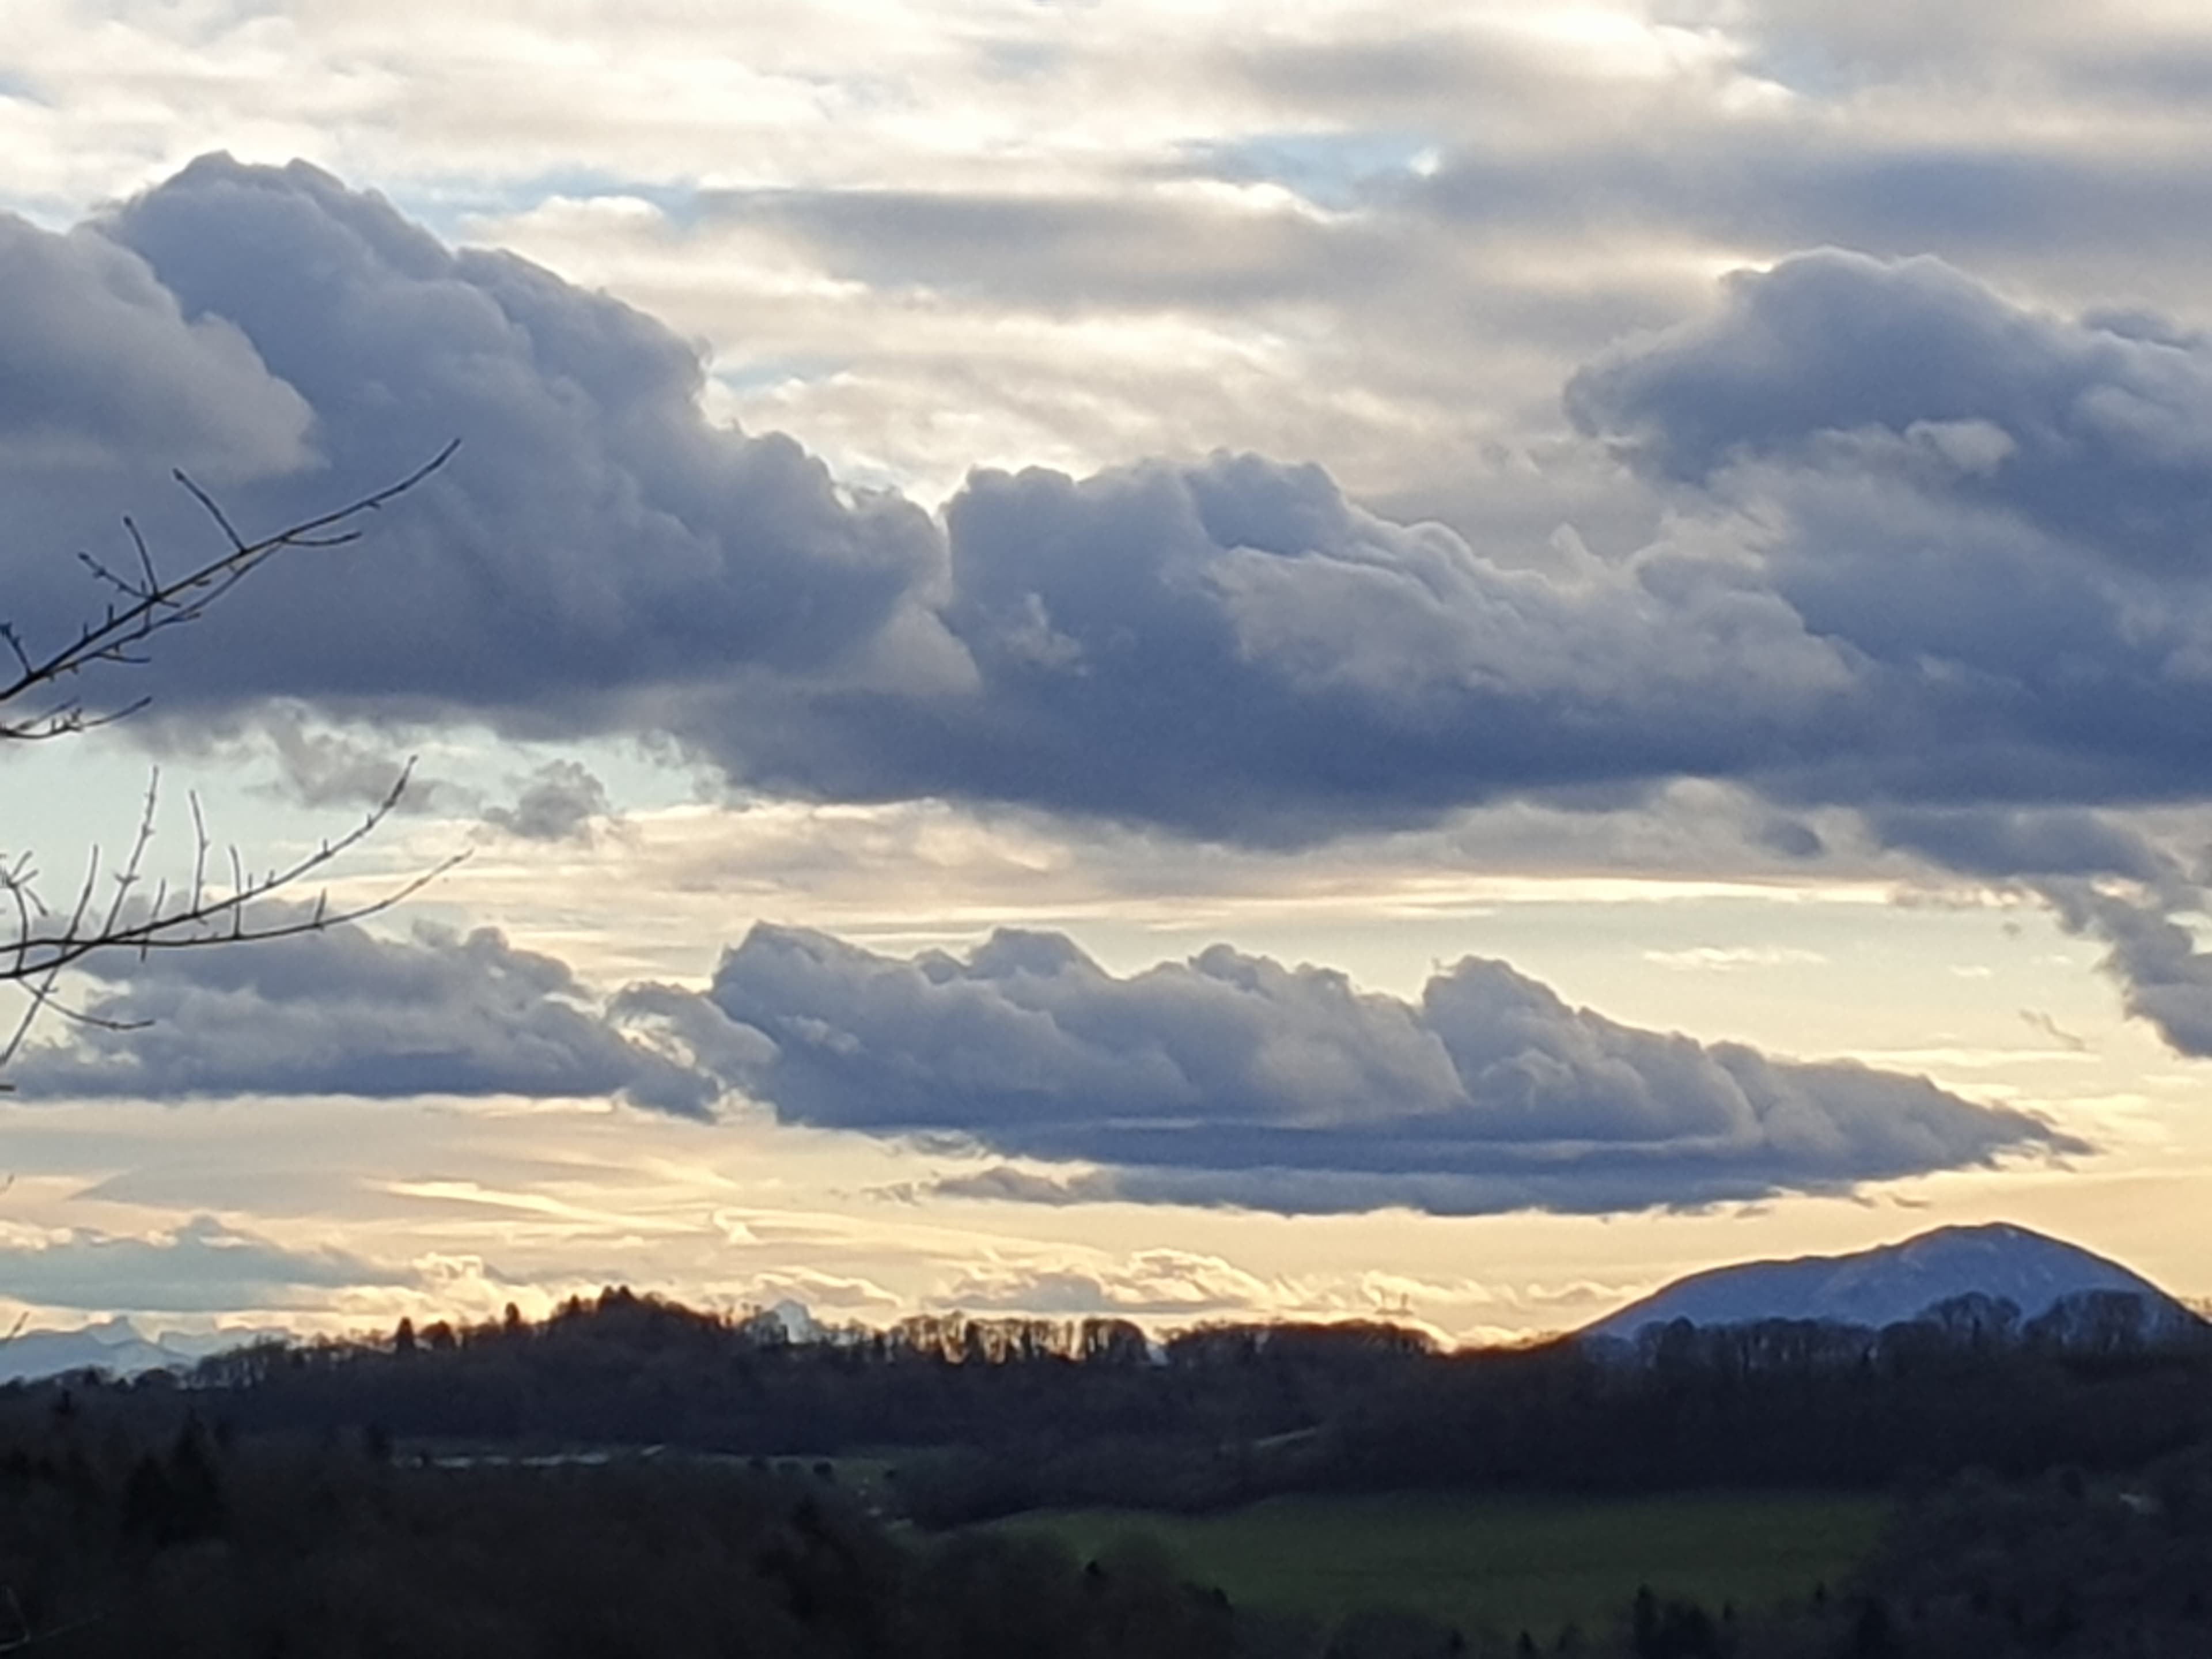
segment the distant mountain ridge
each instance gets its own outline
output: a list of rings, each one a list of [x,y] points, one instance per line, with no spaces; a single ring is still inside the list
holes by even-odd
[[[2118,1292],[2141,1298],[2154,1325],[2192,1322],[2197,1316],[2172,1297],[2136,1273],[2093,1252],[2020,1226],[1998,1224],[1943,1226],[1894,1243],[1844,1255],[1751,1261],[1691,1274],[1584,1328],[1582,1336],[1632,1340],[1644,1327],[1681,1320],[1706,1328],[1778,1319],[1812,1320],[1875,1328],[1912,1319],[1949,1300],[1975,1295],[2012,1303],[2023,1321],[2033,1321],[2068,1298],[2098,1292]]]
[[[275,1330],[234,1328],[196,1334],[166,1331],[148,1336],[128,1318],[117,1317],[72,1330],[31,1329],[0,1340],[0,1383],[32,1381],[88,1370],[124,1378],[160,1370],[183,1371],[208,1354],[283,1333]]]

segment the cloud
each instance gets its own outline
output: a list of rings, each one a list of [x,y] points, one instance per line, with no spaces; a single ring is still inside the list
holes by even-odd
[[[740,785],[843,801],[940,798],[1016,803],[1249,842],[1292,843],[1432,821],[1473,804],[1594,790],[1615,806],[1684,777],[1747,784],[1783,808],[1887,802],[1897,844],[1944,857],[1925,807],[2124,803],[2191,793],[2204,753],[2212,608],[2189,552],[2212,520],[2212,346],[2130,317],[2068,319],[2022,307],[1939,261],[1813,252],[1729,279],[1709,314],[1606,351],[1567,387],[1575,420],[1684,502],[1666,533],[1626,557],[1564,544],[1543,568],[1361,509],[1324,470],[1227,454],[1194,464],[1139,462],[1079,479],[1045,469],[975,472],[937,523],[896,497],[854,495],[786,438],[740,436],[704,419],[697,352],[650,319],[507,255],[447,248],[383,203],[307,167],[255,168],[211,157],[66,239],[15,227],[26,246],[100,245],[172,312],[309,409],[324,465],[240,486],[256,524],[326,504],[402,471],[428,431],[464,438],[460,459],[378,521],[370,544],[270,572],[165,657],[164,705],[182,722],[273,706],[395,720],[483,719],[514,735],[668,734]],[[495,820],[522,835],[572,834],[595,810],[587,782],[548,774]],[[295,756],[322,787],[357,791],[358,756]]]
[[[270,374],[244,332],[222,316],[189,315],[143,258],[88,228],[58,236],[0,215],[0,289],[9,298],[0,314],[0,477],[12,481],[52,468],[96,478],[134,469],[149,452],[170,465],[200,470],[214,483],[298,471],[313,459],[308,432],[315,413],[297,392]]]
[[[1321,838],[1363,823],[1403,823],[1472,802],[1599,784],[1637,790],[1684,775],[1745,781],[1780,804],[2112,805],[2194,795],[2206,761],[2212,598],[2195,554],[2212,524],[2212,345],[2132,316],[2064,319],[2021,306],[1942,262],[1816,252],[1730,278],[1710,314],[1605,352],[1566,387],[1576,422],[1679,498],[1677,518],[1656,542],[1626,557],[1566,559],[1541,570],[1508,562],[1437,526],[1392,524],[1348,502],[1326,472],[1225,455],[1198,465],[1140,465],[1079,480],[1047,471],[977,474],[947,509],[952,588],[939,610],[978,676],[941,696],[802,693],[771,722],[711,716],[683,733],[731,769],[780,786],[832,795],[964,794],[1146,820],[1228,839]],[[1938,826],[1899,816],[1900,836],[1926,842]]]
[[[1940,88],[2027,66],[2063,75],[2084,58],[2093,60],[2118,43],[2182,46],[2191,36],[2180,13],[2166,19],[2145,13],[2118,28],[2119,19],[2045,0],[2025,0],[2008,9],[2000,27],[1976,27],[1976,20],[1961,15],[1933,16],[1902,0],[1668,0],[1658,15],[1686,27],[1726,25],[1758,65],[1769,72],[1856,85],[1928,78]]]
[[[1291,31],[1255,32],[1232,9],[919,6],[896,31],[747,17],[550,16],[502,0],[484,23],[535,65],[519,77],[438,51],[435,9],[396,0],[376,15],[189,23],[148,14],[27,30],[12,173],[52,211],[124,194],[211,142],[261,155],[367,158],[441,228],[503,241],[532,209],[659,202],[681,233],[712,195],[848,198],[830,246],[674,238],[547,260],[623,291],[719,346],[751,420],[805,430],[853,477],[869,461],[927,450],[952,481],[969,461],[1026,457],[1071,465],[1223,443],[1335,458],[1363,498],[1415,472],[1455,476],[1501,401],[1538,416],[1560,366],[1626,326],[1662,321],[1714,257],[1756,259],[1819,241],[2009,261],[2091,267],[2111,286],[2190,304],[2203,189],[2185,143],[2144,143],[2147,118],[2187,134],[2201,118],[2205,29],[2185,8],[2029,9],[1945,24],[1896,7],[1693,5],[1609,9],[1586,28],[1523,4],[1413,16],[1403,7],[1322,7]],[[1243,263],[1291,303],[1261,307],[1208,276],[1265,209],[1297,204],[1394,142],[1408,159],[1430,148],[1486,185],[1461,206],[1369,186],[1317,234]],[[957,213],[980,198],[1031,210],[969,221],[966,250],[929,238],[905,265],[896,256],[945,198]],[[1070,295],[1123,340],[1115,366],[1068,351]],[[1148,350],[1164,323],[1195,349]]]
[[[1954,871],[2000,879],[2031,876],[2112,875],[2169,889],[2185,878],[2175,855],[2141,829],[2110,814],[2075,808],[1890,808],[1872,810],[1867,816],[1870,827],[1886,844],[1917,853]]]
[[[2075,321],[2014,305],[1959,270],[1929,257],[1887,262],[1837,251],[1793,255],[1770,271],[1729,277],[1718,310],[1655,339],[1618,347],[1576,375],[1566,392],[1569,409],[1584,429],[1606,434],[1641,464],[1675,480],[1705,481],[1746,456],[1791,456],[1820,465],[1810,446],[1855,434],[1878,434],[1888,442],[1865,456],[1831,449],[1840,465],[1928,483],[1960,500],[2002,507],[2084,552],[2154,573],[2186,570],[2190,549],[2212,513],[2212,446],[2203,424],[2212,408],[2212,349],[2152,319],[2114,314]]]
[[[2106,946],[2099,969],[2118,986],[2126,1012],[2150,1025],[2175,1053],[2212,1058],[2212,953],[2202,949],[2194,924],[2212,908],[2212,890],[2204,884],[2200,824],[2162,836],[2106,813],[2055,808],[1905,811],[1869,814],[1871,822],[1893,844],[1917,850],[1948,867],[2037,896],[2051,905],[2066,930]],[[2087,1043],[2039,1011],[2022,1010],[2021,1018],[2067,1050],[2083,1052]]]
[[[1739,772],[1780,752],[1846,684],[1837,662],[1784,606],[1734,581],[1680,581],[1662,592],[1632,568],[1589,562],[1564,581],[1494,562],[1437,526],[1400,526],[1358,510],[1322,470],[1227,456],[1193,468],[1145,463],[1080,481],[1048,471],[977,474],[938,526],[896,498],[852,495],[787,439],[741,437],[704,421],[697,353],[648,318],[506,255],[448,249],[383,203],[307,167],[254,168],[213,157],[75,234],[142,270],[181,319],[247,341],[269,383],[310,408],[324,466],[241,488],[233,512],[257,526],[331,504],[404,471],[430,433],[460,436],[464,458],[378,521],[371,545],[293,563],[247,586],[164,659],[163,707],[185,723],[281,697],[390,721],[476,716],[526,737],[611,728],[672,732],[738,780],[842,799],[949,795],[1031,803],[1239,838],[1313,839],[1357,823],[1418,821],[1465,801],[1564,782]],[[58,544],[95,527],[70,499],[82,478],[43,475],[21,544]],[[47,582],[34,622],[83,599],[25,554]],[[162,548],[195,533],[181,501],[154,525]]]
[[[511,1094],[538,1098],[621,1097],[640,1106],[692,1116],[708,1115],[721,1090],[709,1076],[616,1027],[562,962],[512,946],[498,931],[483,927],[464,935],[425,921],[405,939],[386,939],[351,924],[279,940],[131,957],[118,952],[88,960],[94,988],[79,1006],[87,1018],[25,1051],[9,1069],[9,1081],[26,1099],[118,1097],[167,1100],[199,1096],[281,1094],[389,1097]]]
[[[404,776],[409,784],[394,805],[398,811],[425,811],[453,793],[449,786],[414,779],[404,772],[404,763],[382,746],[368,744],[345,732],[311,729],[302,709],[279,706],[263,714],[255,722],[274,751],[286,785],[303,804],[319,808],[337,805],[374,807],[391,799]]]
[[[2064,1052],[2075,1054],[2087,1054],[2092,1051],[2087,1040],[2060,1025],[2047,1012],[2024,1008],[2019,1012],[2023,1021],[2033,1029],[2050,1038]]]
[[[2055,878],[2036,884],[2071,931],[2103,941],[2108,951],[2100,967],[2119,985],[2127,1012],[2150,1024],[2179,1054],[2212,1057],[2212,955],[2201,949],[2195,934],[2178,917],[2184,907],[2202,912],[2202,896],[2178,902],[2113,888],[2088,880]]]
[[[1771,587],[1816,631],[1864,658],[1864,702],[1910,735],[1905,745],[1811,760],[1798,776],[1760,780],[1768,790],[1828,799],[1872,796],[1861,817],[1873,838],[1948,869],[2039,893],[2073,932],[2101,940],[2125,1006],[2181,1054],[2212,1054],[2212,969],[2184,919],[2206,908],[2201,855],[2128,807],[2140,802],[2201,800],[2212,605],[2200,552],[2212,524],[2212,342],[2154,317],[2122,310],[2068,319],[2016,306],[1937,260],[1888,263],[1827,251],[1735,277],[1713,315],[1611,352],[1571,383],[1567,398],[1578,420],[1652,475],[1761,514],[1772,528],[1764,562]]]
[[[72,1228],[49,1232],[17,1228],[0,1232],[0,1273],[4,1273],[9,1297],[26,1304],[94,1311],[122,1308],[170,1313],[221,1313],[244,1308],[295,1306],[322,1299],[310,1293],[362,1286],[399,1287],[418,1284],[418,1273],[385,1267],[337,1249],[295,1250],[203,1215],[172,1230],[143,1237]]]
[[[528,777],[513,807],[495,805],[485,810],[484,821],[517,838],[541,842],[591,842],[592,820],[608,817],[613,809],[604,784],[588,768],[574,760],[556,760],[544,763]]]
[[[902,1310],[903,1298],[865,1277],[830,1273],[804,1267],[760,1273],[744,1282],[740,1299],[749,1306],[769,1307],[785,1300],[798,1302],[810,1310],[832,1309],[850,1317],[876,1316]]]
[[[1653,475],[1752,525],[1759,585],[1854,665],[1848,728],[1807,735],[1800,768],[1760,779],[1767,790],[1916,805],[2108,805],[2196,796],[2208,750],[2203,707],[2212,607],[2195,550],[2212,523],[2212,450],[2202,436],[2212,409],[2212,348],[2129,318],[2064,319],[2014,304],[1953,269],[1923,258],[1890,264],[1828,251],[1732,278],[1712,315],[1609,353],[1570,384],[1567,400],[1580,422]]]
[[[787,438],[748,438],[708,424],[697,404],[703,375],[696,349],[644,315],[501,252],[450,250],[385,203],[307,167],[248,167],[216,155],[63,239],[10,222],[7,234],[53,263],[80,245],[145,289],[142,307],[184,342],[199,338],[228,378],[202,368],[203,397],[246,410],[254,404],[230,383],[250,373],[263,403],[279,402],[297,430],[280,477],[264,451],[210,420],[190,453],[140,424],[110,420],[114,444],[143,483],[49,465],[9,540],[10,564],[64,566],[70,542],[114,535],[99,519],[135,495],[163,555],[203,542],[207,531],[171,488],[152,487],[169,465],[215,447],[232,474],[257,472],[224,501],[249,531],[321,512],[403,475],[449,437],[470,457],[378,520],[374,555],[307,556],[242,589],[164,657],[164,707],[223,707],[283,693],[335,708],[432,716],[475,708],[517,726],[578,730],[613,720],[616,705],[758,662],[795,674],[852,660],[882,644],[895,612],[941,562],[940,540],[923,514],[895,498],[847,493]],[[18,394],[44,408],[111,374],[96,287],[73,313],[39,320],[60,341]],[[36,623],[85,597],[50,578]],[[306,469],[297,440],[311,421],[319,465]]]
[[[1158,192],[1101,198],[908,190],[702,191],[696,208],[711,222],[769,228],[801,238],[836,278],[990,301],[1071,317],[1102,309],[1262,304],[1309,295],[1375,248],[1372,239],[1322,223],[1286,200],[1226,212],[1218,200]]]
[[[1013,1313],[1057,1318],[1133,1317],[1170,1328],[1209,1319],[1309,1320],[1380,1319],[1449,1341],[1450,1333],[1493,1342],[1526,1334],[1476,1322],[1503,1311],[1555,1322],[1624,1299],[1621,1288],[1584,1280],[1554,1287],[1490,1284],[1467,1279],[1437,1279],[1370,1267],[1261,1277],[1217,1255],[1165,1248],[1115,1255],[1097,1251],[1048,1251],[1029,1259],[993,1259],[965,1265],[941,1281],[927,1297],[933,1306],[977,1314]]]
[[[1703,972],[1733,972],[1750,969],[1773,969],[1826,963],[1827,958],[1819,952],[1795,947],[1765,946],[1712,946],[1708,945],[1671,950],[1645,950],[1642,959],[1662,967],[1680,971]]]
[[[1443,526],[1393,525],[1352,505],[1322,470],[1224,455],[1197,467],[1142,465],[1079,481],[1048,471],[977,474],[947,510],[954,586],[942,613],[975,668],[975,680],[933,696],[844,690],[685,712],[680,735],[741,775],[811,793],[874,799],[946,793],[1148,821],[1233,840],[1311,840],[1366,823],[1421,822],[1459,804],[1546,787],[1747,772],[1779,760],[1851,690],[1845,665],[1782,604],[1737,580],[1686,573],[1664,589],[1631,565],[1592,565],[1565,580],[1492,562]]]
[[[1120,1196],[1120,1188],[1111,1175],[1100,1171],[1073,1176],[1054,1176],[1001,1164],[963,1174],[945,1176],[896,1194],[912,1198],[925,1195],[1059,1206],[1111,1200]]]
[[[1745,1047],[1640,1030],[1571,1006],[1504,964],[1470,957],[1431,979],[1418,1004],[1357,991],[1341,974],[1212,948],[1192,959],[1116,979],[1060,935],[1000,932],[964,959],[934,951],[899,961],[806,930],[761,925],[724,958],[708,997],[725,1016],[775,1044],[737,1079],[787,1122],[985,1149],[1013,1158],[1091,1168],[1068,1178],[1004,1168],[954,1180],[963,1194],[1054,1202],[1107,1197],[1310,1212],[1404,1206],[1447,1214],[1539,1208],[1588,1211],[1705,1203],[1791,1191],[1841,1192],[1869,1181],[1991,1163],[2008,1154],[2082,1150],[2033,1116],[1964,1102],[1917,1079],[1852,1065],[1776,1061]]]
[[[1160,1315],[1188,1316],[1224,1313],[1254,1314],[1273,1310],[1283,1298],[1283,1287],[1260,1279],[1218,1257],[1170,1249],[1134,1251],[1126,1259],[1101,1264],[991,1261],[970,1265],[945,1284],[932,1298],[938,1305],[976,1313],[1013,1311],[1058,1316]]]

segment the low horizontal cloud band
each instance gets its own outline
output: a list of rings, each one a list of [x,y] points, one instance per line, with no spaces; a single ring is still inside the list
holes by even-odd
[[[956,1180],[966,1194],[1049,1203],[1103,1199],[1233,1205],[1295,1213],[1402,1206],[1443,1213],[1543,1209],[1601,1211],[1847,1189],[1862,1182],[2083,1148],[2029,1114],[1965,1102],[1922,1079],[1851,1064],[1777,1061],[1746,1047],[1638,1030],[1574,1006],[1503,963],[1470,957],[1432,978],[1417,1003],[1358,990],[1340,973],[1213,948],[1190,960],[1116,978],[1060,934],[1001,932],[967,957],[885,957],[814,931],[762,925],[725,957],[708,999],[733,1025],[766,1036],[736,1079],[787,1122],[960,1145],[1077,1170],[1064,1177],[1006,1168]]]
[[[7,1079],[21,1098],[38,1099],[120,1097],[159,1100],[251,1094],[395,1097],[509,1095],[551,1099],[612,1097],[684,1115],[706,1115],[722,1090],[716,1080],[635,1041],[611,1023],[563,962],[514,946],[494,928],[464,933],[422,922],[406,939],[385,939],[351,924],[284,939],[149,956],[95,955],[84,966],[92,983],[76,1020],[21,1054]]]
[[[1438,1213],[1627,1210],[1851,1189],[1862,1183],[2088,1149],[2029,1113],[1967,1102],[1921,1079],[1853,1064],[1780,1061],[1746,1046],[1640,1030],[1572,1006],[1502,963],[1470,957],[1434,976],[1415,1002],[1359,990],[1340,972],[1214,948],[1119,978],[1058,933],[999,932],[967,956],[884,957],[816,931],[762,924],[726,955],[707,994],[643,982],[603,1000],[554,957],[517,949],[491,929],[461,935],[427,925],[398,939],[348,926],[285,941],[109,963],[80,1023],[27,1051],[9,1078],[27,1099],[315,1095],[620,1098],[636,1107],[713,1121],[732,1090],[766,1105],[781,1121],[1015,1160],[945,1176],[942,1192],[1047,1205],[1114,1200],[1316,1212],[1404,1207]]]
[[[19,1228],[0,1237],[0,1268],[6,1273],[7,1294],[19,1302],[90,1311],[125,1309],[173,1313],[214,1313],[243,1306],[280,1307],[322,1298],[337,1291],[413,1285],[418,1275],[331,1249],[306,1251],[285,1248],[256,1234],[237,1231],[207,1215],[198,1215],[166,1233],[141,1237],[76,1229],[49,1236]]]

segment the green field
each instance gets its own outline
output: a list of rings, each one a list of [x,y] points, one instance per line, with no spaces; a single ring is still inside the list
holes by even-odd
[[[1010,1528],[1048,1531],[1083,1558],[1097,1557],[1132,1534],[1152,1538],[1193,1581],[1223,1588],[1237,1604],[1299,1612],[1332,1621],[1358,1609],[1395,1606],[1468,1631],[1554,1632],[1571,1622],[1592,1633],[1613,1626],[1641,1583],[1662,1594],[1750,1611],[1810,1594],[1817,1583],[1840,1584],[1874,1545],[1887,1506],[1880,1498],[1758,1492],[1609,1498],[1411,1494],[1286,1497],[1221,1515],[1188,1516],[1117,1510],[1040,1512],[1000,1523]]]

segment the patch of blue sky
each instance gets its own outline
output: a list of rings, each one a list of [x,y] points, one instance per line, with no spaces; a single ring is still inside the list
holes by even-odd
[[[711,378],[734,398],[750,398],[785,386],[817,382],[851,370],[852,362],[848,358],[801,355],[717,359],[711,370]]]
[[[836,470],[839,485],[848,495],[889,492],[902,495],[927,507],[932,504],[928,481],[917,476],[914,471],[860,454],[846,452],[837,455]]]
[[[877,114],[921,108],[923,101],[910,82],[897,76],[855,71],[836,74],[800,75],[792,77],[812,88],[826,103],[855,114]]]
[[[1877,77],[1879,72],[1872,64],[1854,61],[1814,35],[1778,32],[1751,40],[1741,66],[1745,72],[1810,100],[1832,100],[1845,96]]]
[[[83,203],[56,196],[26,194],[0,189],[0,213],[13,215],[46,230],[58,233],[65,231],[82,222],[85,215]]]
[[[1206,175],[1236,184],[1270,183],[1280,185],[1316,206],[1330,211],[1347,211],[1433,167],[1437,151],[1432,139],[1402,129],[1367,131],[1285,132],[1252,135],[1224,142],[1206,142],[1184,147],[1187,159]]]
[[[587,201],[608,198],[647,201],[678,229],[691,228],[701,216],[700,194],[696,182],[642,179],[586,167],[560,167],[510,178],[436,176],[389,185],[383,191],[395,206],[451,245],[475,239],[482,224],[519,216],[551,200]]]
[[[1068,49],[1056,43],[1037,40],[992,40],[982,44],[979,53],[981,66],[987,78],[1003,82],[1020,82],[1048,78],[1069,60]]]
[[[194,797],[219,849],[238,842],[248,864],[258,868],[346,830],[360,817],[360,803],[308,805],[285,783],[273,751],[249,736],[238,746],[201,754],[181,732],[175,751],[158,754],[131,740],[126,730],[86,734],[70,744],[13,745],[0,761],[0,795],[11,805],[0,854],[12,858],[28,852],[46,878],[48,900],[80,881],[94,848],[107,865],[125,850],[144,811],[149,787],[158,786],[158,832],[147,864],[150,878],[183,878],[192,852]],[[625,736],[582,738],[555,744],[513,741],[474,726],[431,734],[343,728],[363,750],[398,763],[415,755],[422,799],[469,823],[480,804],[508,804],[534,771],[553,760],[575,761],[600,780],[617,811],[659,811],[720,793],[705,771],[659,742]],[[404,828],[395,825],[339,873],[369,872],[405,855]],[[460,796],[438,793],[464,785]]]

